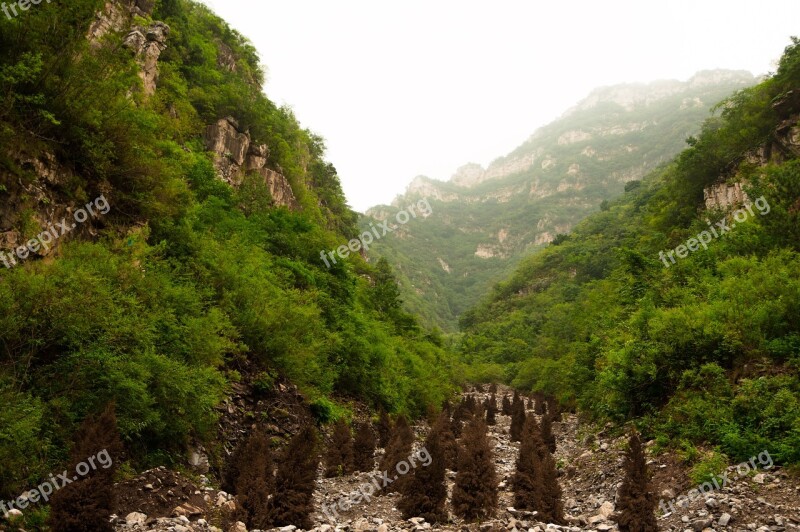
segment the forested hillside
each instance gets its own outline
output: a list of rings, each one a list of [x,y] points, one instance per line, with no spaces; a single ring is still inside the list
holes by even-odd
[[[406,309],[449,332],[457,330],[458,318],[498,282],[509,276],[522,258],[543,247],[610,200],[623,193],[625,187],[674,157],[683,148],[686,137],[697,133],[711,106],[736,90],[752,85],[756,79],[747,72],[718,70],[700,72],[685,82],[674,80],[659,81],[648,84],[624,84],[596,89],[561,117],[538,130],[514,151],[485,168],[473,163],[460,168],[447,183],[420,176],[413,181],[404,196],[398,197],[392,206],[375,206],[361,223],[363,228],[375,219],[382,220],[420,198],[427,198],[433,207],[431,216],[402,225],[394,236],[376,242],[372,254],[388,258],[397,269]]]
[[[517,387],[548,392],[598,419],[636,420],[662,445],[681,449],[689,456],[697,456],[696,446],[709,444],[736,461],[768,447],[780,462],[789,463],[800,460],[800,232],[800,42],[796,38],[786,51],[775,74],[753,88],[743,90],[721,102],[698,134],[675,160],[627,187],[627,192],[542,251],[526,259],[509,279],[497,285],[490,297],[461,319],[465,334],[460,351],[476,377],[488,380],[503,379]]]
[[[114,403],[130,466],[182,463],[190,440],[214,448],[219,406],[239,382],[266,392],[284,381],[297,385],[320,422],[342,414],[339,399],[357,398],[372,406],[418,415],[450,395],[455,367],[441,338],[430,335],[398,307],[394,278],[387,264],[378,269],[357,256],[328,270],[319,259],[320,251],[338,247],[356,234],[356,215],[348,208],[334,167],[326,160],[324,140],[299,124],[289,109],[277,107],[262,93],[263,73],[255,50],[246,39],[201,5],[188,0],[54,1],[32,6],[15,18],[0,16],[0,246],[5,263],[0,272],[0,499],[14,497],[63,463],[79,423]]]

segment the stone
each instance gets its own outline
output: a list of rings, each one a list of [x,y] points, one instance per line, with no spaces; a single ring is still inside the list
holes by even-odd
[[[11,522],[16,522],[21,521],[24,517],[24,516],[23,512],[18,509],[14,508],[8,511],[8,520]]]
[[[728,513],[723,513],[720,517],[718,521],[718,525],[721,526],[727,526],[730,522],[732,518],[732,516]]]
[[[610,517],[613,513],[615,508],[613,503],[606,501],[600,507],[597,513],[605,518]]]
[[[172,515],[174,517],[195,517],[203,514],[203,510],[188,503],[184,503],[173,510]]]
[[[240,186],[247,172],[255,172],[261,177],[268,188],[273,201],[277,205],[297,209],[299,205],[288,181],[281,173],[267,167],[267,159],[269,152],[267,145],[253,145],[249,132],[241,132],[237,121],[230,116],[219,120],[214,124],[207,126],[204,136],[206,149],[214,153],[214,165],[220,179],[235,187]]]
[[[762,473],[760,473],[755,475],[752,479],[754,483],[760,484],[764,484],[765,483],[766,475]]]
[[[237,522],[231,526],[228,530],[228,532],[248,532],[246,525],[242,522]]]
[[[125,521],[128,526],[143,525],[147,519],[147,515],[139,512],[131,512],[126,516]]]

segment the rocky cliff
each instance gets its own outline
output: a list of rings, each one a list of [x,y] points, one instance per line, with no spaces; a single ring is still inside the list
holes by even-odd
[[[238,123],[233,117],[226,117],[207,127],[204,137],[207,149],[214,154],[215,167],[220,178],[234,187],[238,187],[247,173],[254,173],[260,176],[268,186],[272,199],[276,205],[288,207],[294,209],[299,207],[291,187],[286,178],[280,173],[267,167],[269,152],[268,146],[254,144],[248,131],[241,132]]]

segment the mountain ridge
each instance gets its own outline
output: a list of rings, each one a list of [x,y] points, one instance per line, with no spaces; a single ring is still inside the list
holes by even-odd
[[[384,218],[404,204],[423,197],[435,202],[433,218],[406,226],[396,239],[389,239],[375,246],[376,256],[385,256],[397,265],[407,309],[425,316],[426,322],[454,332],[458,316],[477,302],[476,294],[487,290],[524,255],[566,233],[581,219],[658,166],[668,161],[685,146],[685,139],[695,133],[711,107],[729,94],[755,83],[756,78],[746,71],[720,70],[701,71],[685,81],[663,80],[639,84],[622,84],[597,88],[553,121],[541,127],[507,155],[496,159],[486,167],[471,162],[460,166],[447,182],[418,175],[391,204],[374,206],[366,211],[364,220]]]

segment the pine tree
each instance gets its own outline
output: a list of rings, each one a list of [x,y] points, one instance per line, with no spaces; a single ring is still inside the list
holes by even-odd
[[[455,513],[466,520],[474,520],[486,518],[494,515],[498,501],[497,482],[493,455],[485,424],[482,419],[476,417],[471,420],[465,430],[462,446],[459,452],[459,470],[456,477],[452,498],[452,506]]]
[[[440,433],[441,442],[445,463],[445,467],[453,471],[458,471],[458,446],[455,435],[453,434],[452,427],[448,413],[444,410],[437,421],[437,424],[441,424],[443,428]]]
[[[354,452],[353,441],[350,427],[344,419],[339,419],[335,424],[333,436],[327,450],[325,476],[329,478],[350,474],[354,471]]]
[[[524,406],[521,401],[517,401],[513,407],[511,424],[510,429],[510,437],[511,441],[518,442],[520,441],[526,417]]]
[[[556,439],[552,431],[552,418],[550,414],[546,414],[542,416],[541,430],[542,434],[542,438],[548,449],[550,453],[555,453],[557,447],[556,443]]]
[[[51,503],[49,525],[54,532],[102,532],[115,530],[108,520],[115,509],[116,501],[114,482],[114,475],[122,456],[123,448],[119,436],[114,403],[108,405],[101,415],[87,417],[76,434],[75,442],[71,452],[70,471],[76,471],[79,464],[88,464],[88,458],[103,458],[107,452],[108,459],[77,480],[63,487],[52,496]],[[109,466],[105,467],[105,462],[110,462]]]
[[[487,425],[492,426],[496,424],[496,413],[497,415],[496,399],[493,394],[487,401],[486,406],[486,419]]]
[[[512,413],[512,406],[510,401],[508,397],[508,395],[504,395],[503,399],[502,400],[501,411],[503,415],[511,415]]]
[[[372,471],[375,466],[375,459],[374,459],[376,443],[375,436],[369,423],[363,423],[358,426],[354,443],[354,463],[356,471],[367,472]]]
[[[545,415],[545,400],[544,395],[540,392],[536,392],[535,395],[536,400],[535,411],[535,415]]]
[[[562,499],[562,491],[557,479],[557,470],[555,461],[552,455],[547,449],[543,449],[540,457],[541,468],[542,494],[541,505],[538,510],[543,519],[550,523],[561,524],[565,523]]]
[[[237,462],[238,477],[234,480],[234,492],[237,496],[238,501],[246,514],[245,520],[251,528],[268,528],[268,503],[270,494],[273,493],[275,480],[274,476],[272,456],[270,446],[270,440],[263,430],[256,430],[243,442],[239,446],[233,457]]]
[[[617,505],[617,511],[611,518],[618,523],[621,532],[656,532],[658,528],[655,515],[656,503],[656,498],[652,490],[649,473],[644,452],[638,432],[634,430],[631,434],[629,444],[624,463],[625,476],[619,494]]]
[[[552,420],[557,422],[562,420],[562,414],[560,406],[558,402],[553,396],[548,397],[547,404],[547,410]]]
[[[512,486],[514,494],[514,507],[520,510],[537,511],[542,505],[542,476],[540,456],[544,445],[534,416],[528,416],[523,431],[521,444],[516,465],[516,470],[512,479]]]
[[[564,523],[564,512],[561,498],[562,492],[557,479],[557,472],[554,460],[542,438],[540,429],[533,416],[528,416],[523,430],[522,441],[517,462],[517,468],[512,483],[514,494],[515,507],[519,509],[532,510],[539,512],[539,518],[546,522],[558,524]]]
[[[395,423],[393,432],[380,466],[380,471],[386,471],[390,476],[397,472],[397,464],[405,460],[410,456],[415,438],[414,434],[409,424],[407,419],[404,415],[400,415],[397,419]],[[408,476],[400,475],[397,480],[385,488],[384,492],[388,493],[399,491],[407,481]]]
[[[421,517],[431,524],[447,520],[447,513],[444,508],[447,497],[447,488],[445,482],[445,456],[443,442],[443,434],[450,431],[449,420],[445,417],[440,416],[426,439],[424,446],[431,460],[427,466],[420,464],[416,466],[413,474],[402,489],[402,496],[397,508],[402,512],[405,519],[416,517]]]
[[[276,476],[274,497],[268,503],[268,519],[269,525],[263,528],[280,527],[293,525],[299,528],[312,529],[311,515],[314,509],[313,496],[319,461],[316,448],[317,438],[314,429],[310,427],[306,427],[292,439],[282,454]]]
[[[380,408],[379,419],[377,426],[377,430],[379,439],[379,446],[385,449],[389,442],[392,431],[392,423],[385,409]]]
[[[452,431],[457,438],[461,436],[463,422],[468,420],[473,416],[473,412],[466,398],[464,398],[456,408],[452,418]]]

